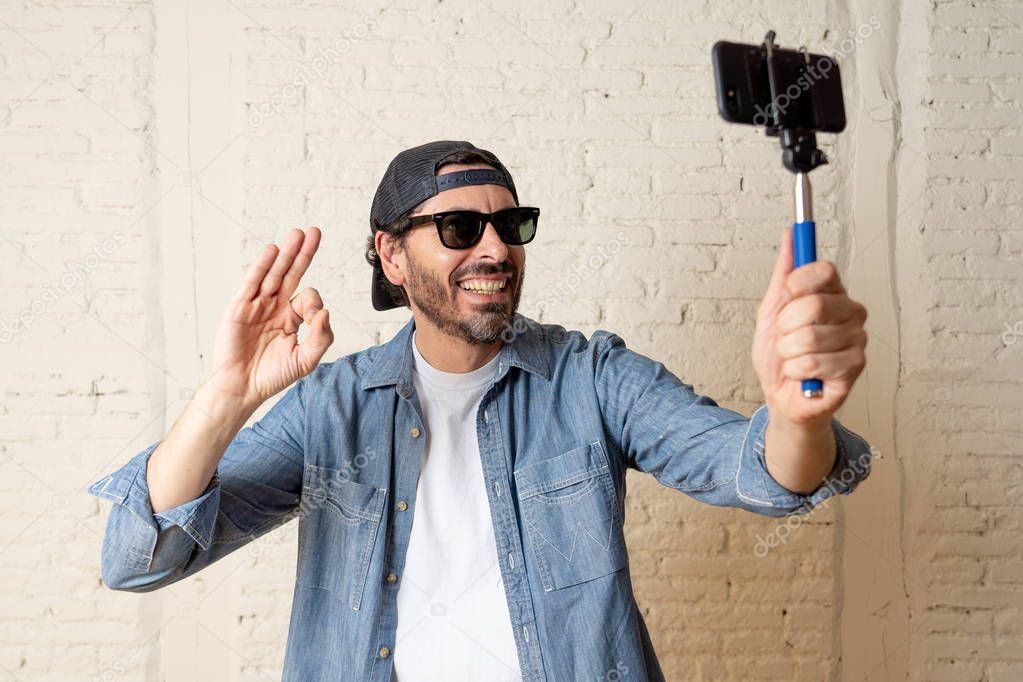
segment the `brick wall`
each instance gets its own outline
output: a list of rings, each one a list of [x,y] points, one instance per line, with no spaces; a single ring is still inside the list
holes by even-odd
[[[150,362],[161,362],[163,339],[149,332],[148,255],[152,245],[145,232],[146,185],[155,165],[145,137],[155,112],[147,94],[152,81],[153,13],[148,5],[30,3],[12,2],[0,6],[0,311],[0,368],[0,604],[0,679],[53,681],[100,675],[142,644],[137,631],[152,619],[133,601],[106,598],[95,567],[105,512],[83,492],[86,481],[128,457],[139,440],[163,427],[167,406],[155,395]],[[151,653],[144,651],[132,660],[143,665]]]
[[[765,289],[780,231],[791,219],[791,196],[775,141],[716,118],[708,53],[716,38],[753,41],[774,26],[780,41],[838,55],[842,66],[850,128],[838,138],[821,138],[836,163],[814,172],[820,257],[836,261],[852,295],[870,308],[868,367],[839,417],[879,449],[874,474],[860,491],[793,524],[703,505],[630,473],[626,529],[637,596],[669,680],[1007,680],[1023,678],[1021,646],[1020,383],[1023,342],[1020,235],[1023,12],[1015,3],[817,2],[646,2],[530,0],[494,5],[464,1],[372,3],[360,11],[323,2],[19,2],[0,5],[0,354],[4,377],[0,391],[0,680],[279,680],[291,599],[297,526],[291,524],[188,580],[151,595],[117,594],[101,587],[97,561],[108,507],[83,489],[165,432],[209,370],[215,323],[244,266],[263,244],[295,226],[320,225],[325,239],[306,283],[322,291],[338,338],[326,360],[387,340],[406,319],[405,311],[373,312],[362,250],[371,195],[387,162],[400,150],[435,138],[467,139],[496,152],[515,174],[521,197],[544,208],[541,231],[530,248],[522,313],[582,330],[611,329],[720,403],[749,415],[763,398],[749,360],[754,313]]]
[[[896,253],[907,256],[897,279],[903,336],[896,441],[906,467],[904,550],[911,619],[910,666],[935,680],[1023,680],[1019,643],[1023,637],[1023,529],[1020,395],[1023,372],[1023,299],[1021,292],[1023,235],[1019,223],[1023,185],[1022,88],[1019,78],[1023,64],[1023,7],[1016,3],[940,3],[927,17],[930,57],[917,66],[921,96],[907,102],[914,137],[906,139],[906,155],[918,158],[905,203],[918,196],[896,241]]]

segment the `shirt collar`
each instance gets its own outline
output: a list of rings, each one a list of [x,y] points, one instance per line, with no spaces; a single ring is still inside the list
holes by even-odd
[[[415,328],[415,320],[413,316],[392,339],[378,347],[376,352],[364,354],[361,362],[370,365],[363,368],[361,388],[365,390],[386,385],[397,385],[399,394],[408,397],[411,393],[414,362],[411,346],[412,332]],[[511,341],[504,344],[499,352],[498,368],[494,379],[495,383],[501,379],[511,367],[516,367],[550,380],[550,372],[548,360],[543,341],[543,330],[537,322],[516,313],[511,327],[514,332]]]

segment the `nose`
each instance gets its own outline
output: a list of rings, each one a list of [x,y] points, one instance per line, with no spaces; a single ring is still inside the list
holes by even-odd
[[[507,258],[508,254],[508,250],[507,246],[500,237],[492,223],[488,221],[483,234],[479,242],[476,246],[477,255],[482,256],[487,256],[502,264]]]

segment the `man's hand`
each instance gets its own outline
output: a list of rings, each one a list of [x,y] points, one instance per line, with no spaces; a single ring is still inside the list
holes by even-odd
[[[285,236],[279,249],[275,244],[268,244],[249,269],[239,290],[222,316],[215,343],[215,370],[208,383],[219,395],[234,397],[252,409],[313,370],[333,340],[327,312],[318,291],[308,287],[292,298],[320,243],[321,231],[312,226],[307,232],[295,228]],[[311,327],[309,336],[301,345],[297,341],[298,327],[303,322]]]
[[[150,503],[155,514],[197,498],[208,486],[228,446],[250,417],[263,402],[313,370],[333,340],[326,310],[316,289],[307,288],[291,299],[319,244],[320,231],[314,227],[305,232],[294,228],[285,236],[280,247],[269,243],[248,270],[241,287],[223,314],[216,336],[214,373],[198,390],[176,422],[149,457],[146,472]],[[296,333],[302,321],[311,326],[309,337],[300,345]]]
[[[865,366],[866,333],[863,327],[867,312],[864,306],[849,298],[839,278],[835,265],[829,261],[818,261],[793,269],[792,228],[787,228],[783,234],[779,253],[766,294],[758,310],[752,353],[752,360],[764,393],[771,420],[786,428],[813,431],[829,426],[831,417],[843,403],[856,379]],[[801,390],[801,380],[819,378],[823,384],[823,396],[815,398],[804,397]]]

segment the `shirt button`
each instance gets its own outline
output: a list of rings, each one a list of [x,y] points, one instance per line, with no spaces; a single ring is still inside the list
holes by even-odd
[[[406,501],[402,500],[397,503],[397,507],[399,511],[405,511],[408,509],[408,505]]]
[[[396,582],[397,578],[396,574],[392,573],[387,573],[386,580],[387,582],[392,584]]]
[[[385,646],[381,646],[378,652],[380,656],[380,657],[385,658],[389,656],[390,654],[390,649]]]
[[[418,438],[421,434],[421,430],[417,427],[412,427],[410,433],[413,439],[414,438]]]

